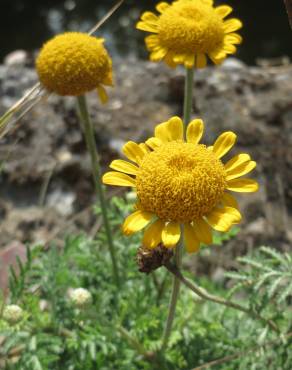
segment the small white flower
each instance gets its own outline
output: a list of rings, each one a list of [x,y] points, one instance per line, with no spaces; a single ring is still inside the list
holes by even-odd
[[[22,308],[17,305],[11,304],[13,305],[8,305],[4,308],[3,315],[3,319],[9,323],[9,324],[13,325],[18,323],[23,319],[24,315]]]
[[[69,297],[71,302],[74,306],[78,308],[82,308],[90,304],[92,300],[92,296],[90,292],[87,290],[83,288],[76,288],[78,289],[74,289],[69,292]]]

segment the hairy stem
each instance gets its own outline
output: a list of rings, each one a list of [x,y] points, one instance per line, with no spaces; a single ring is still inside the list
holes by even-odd
[[[280,331],[275,323],[271,320],[266,319],[260,315],[249,309],[239,304],[229,300],[224,300],[226,299],[213,295],[209,294],[206,290],[198,286],[194,283],[184,277],[180,270],[173,264],[168,263],[164,265],[177,279],[203,299],[207,300],[238,310],[243,312],[254,318],[258,319],[270,327],[274,332],[280,333]]]
[[[106,233],[111,259],[112,261],[113,273],[116,284],[119,288],[120,283],[118,269],[112,235],[107,212],[107,206],[101,181],[101,172],[98,155],[95,142],[93,126],[89,116],[86,100],[85,96],[78,96],[77,100],[80,113],[81,121],[86,143],[91,159],[92,173],[96,191],[99,199],[102,213],[103,221]]]

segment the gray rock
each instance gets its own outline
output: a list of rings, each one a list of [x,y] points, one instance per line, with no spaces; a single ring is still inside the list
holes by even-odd
[[[3,62],[5,66],[6,66],[25,65],[27,61],[28,57],[28,55],[26,51],[22,50],[15,50],[7,55],[4,59],[4,62]]]

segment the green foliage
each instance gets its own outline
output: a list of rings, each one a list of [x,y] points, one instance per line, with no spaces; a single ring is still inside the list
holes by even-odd
[[[269,318],[273,320],[285,331],[288,325],[290,331],[292,328],[292,321],[291,310],[286,310],[291,302],[292,292],[292,259],[291,254],[285,253],[283,254],[269,247],[260,247],[252,257],[242,257],[237,259],[242,267],[239,271],[224,274],[236,282],[230,290],[228,296],[231,297],[236,293],[242,291],[249,296],[249,307],[257,313],[265,312],[269,314]]]
[[[118,291],[113,281],[110,256],[106,248],[104,231],[100,230],[94,241],[84,235],[68,236],[61,250],[53,245],[46,251],[40,246],[28,249],[28,258],[25,264],[19,263],[20,273],[18,277],[12,270],[10,280],[10,301],[21,306],[26,313],[22,322],[12,327],[0,319],[0,335],[4,340],[0,348],[0,368],[26,370],[89,370],[93,369],[106,370],[164,370],[191,369],[210,361],[240,352],[245,354],[214,368],[223,370],[270,369],[289,370],[292,362],[291,340],[271,331],[260,322],[243,313],[208,302],[203,301],[186,288],[182,286],[169,347],[163,359],[159,354],[162,334],[166,318],[172,278],[164,267],[149,275],[139,273],[135,259],[140,239],[138,235],[128,238],[121,235],[119,225],[133,205],[125,198],[112,198],[110,217],[114,227],[114,237],[121,272],[122,286]],[[242,266],[238,271],[229,273],[223,285],[215,284],[205,277],[199,281],[204,288],[218,295],[231,297],[276,322],[284,334],[291,330],[291,308],[289,318],[289,305],[291,301],[291,255],[279,253],[272,249],[263,247],[253,256],[245,257],[238,260]],[[69,300],[68,290],[77,287],[87,288],[92,294],[92,304],[83,309],[76,309]],[[227,292],[226,285],[231,284],[231,290]],[[224,241],[217,236],[217,244]],[[233,237],[234,230],[227,238]]]

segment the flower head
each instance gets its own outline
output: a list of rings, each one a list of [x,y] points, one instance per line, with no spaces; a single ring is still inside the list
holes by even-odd
[[[145,40],[147,48],[150,52],[150,60],[157,62],[163,60],[171,67],[175,67],[179,64],[184,64],[188,69],[194,66],[198,68],[204,68],[207,63],[207,56],[216,64],[220,64],[228,55],[236,52],[235,44],[240,44],[242,40],[240,36],[234,32],[241,28],[242,24],[239,20],[234,18],[226,20],[224,19],[232,12],[232,8],[226,5],[222,5],[217,7],[213,7],[213,0],[177,0],[170,4],[163,2],[159,3],[155,8],[161,14],[157,15],[151,12],[145,12],[137,24],[137,28],[141,30],[153,33],[153,35],[147,36]]]
[[[136,189],[137,201],[135,212],[128,216],[123,225],[123,231],[126,235],[130,235],[146,227],[142,244],[148,248],[155,248],[161,241],[167,248],[175,247],[181,236],[181,225],[183,225],[185,241],[188,252],[195,252],[199,249],[200,243],[211,244],[212,240],[211,228],[223,232],[228,231],[231,226],[240,222],[241,217],[236,200],[229,192],[253,192],[258,190],[258,184],[253,179],[238,179],[253,170],[257,164],[246,154],[238,154],[225,164],[220,159],[235,145],[236,135],[232,132],[226,132],[220,135],[212,147],[198,143],[203,135],[204,125],[201,119],[194,119],[188,126],[185,141],[183,131],[183,123],[179,117],[173,117],[168,121],[157,125],[155,129],[155,136],[140,144],[129,142],[124,145],[123,152],[132,163],[122,160],[114,160],[110,166],[115,171],[106,173],[103,177],[103,182],[108,185],[129,186]]]
[[[47,42],[41,50],[36,62],[36,66],[40,81],[47,90],[63,96],[67,95],[78,96],[90,91],[96,88],[97,89],[102,102],[106,102],[107,98],[106,92],[103,85],[112,85],[112,62],[103,44],[104,40],[96,38],[85,33],[73,32],[68,32],[57,36]]]
[[[77,289],[73,289],[69,294],[70,301],[71,301],[74,306],[78,308],[82,308],[90,304],[92,300],[92,296],[90,292],[86,289],[82,288],[75,288]]]
[[[17,305],[13,304],[9,305],[8,305],[4,308],[3,315],[4,320],[8,322],[10,325],[14,325],[20,322],[23,318],[24,314],[22,308]]]

